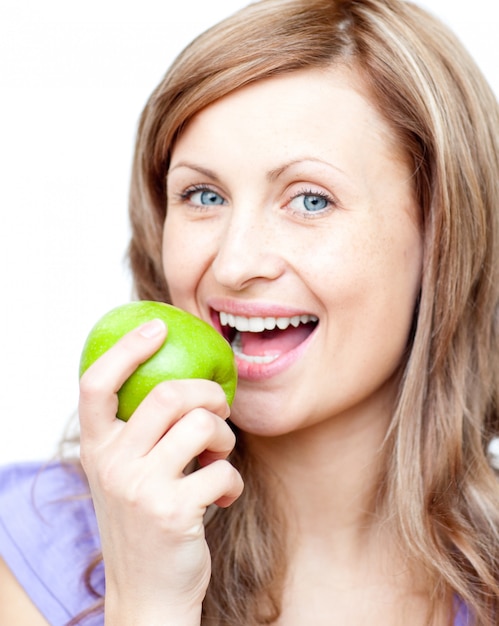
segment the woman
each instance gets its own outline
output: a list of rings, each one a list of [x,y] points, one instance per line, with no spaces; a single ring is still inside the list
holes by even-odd
[[[116,420],[116,391],[133,369],[161,345],[168,330],[154,322],[133,332],[98,361],[82,378],[80,406],[82,459],[96,511],[106,577],[105,624],[332,624],[495,624],[498,606],[497,561],[498,487],[485,450],[497,427],[498,190],[497,103],[478,71],[454,38],[423,11],[400,0],[263,0],[208,31],[182,53],[146,105],[139,128],[131,196],[132,237],[130,259],[139,298],[170,301],[208,320],[234,345],[240,380],[231,416],[220,388],[207,381],[179,381],[158,386],[126,425]],[[197,457],[196,471],[182,471]]]

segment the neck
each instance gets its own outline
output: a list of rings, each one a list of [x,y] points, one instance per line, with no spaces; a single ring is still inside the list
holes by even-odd
[[[385,440],[393,412],[382,408],[377,411],[372,410],[338,416],[301,430],[275,437],[265,437],[244,433],[242,438],[261,479],[267,479],[271,501],[284,512],[287,526],[286,538],[287,568],[285,587],[285,607],[289,605],[291,612],[296,611],[301,598],[307,607],[326,599],[329,613],[332,594],[346,611],[337,623],[346,623],[343,616],[353,614],[351,609],[364,601],[356,592],[370,590],[374,606],[386,601],[391,608],[401,602],[405,611],[407,601],[416,602],[423,614],[428,608],[428,580],[426,575],[407,553],[398,546],[396,534],[386,515],[382,517],[377,504],[385,471],[386,455]],[[281,623],[304,623],[299,619],[294,621],[286,612]],[[382,614],[377,623],[384,623]]]
[[[291,529],[302,542],[309,541],[328,546],[335,551],[348,549],[362,550],[376,525],[376,505],[379,483],[383,470],[383,443],[389,420],[388,416],[358,415],[349,414],[326,421],[299,431],[272,438],[245,435],[246,444],[253,455],[261,461],[277,478],[278,489],[284,494],[286,514]]]

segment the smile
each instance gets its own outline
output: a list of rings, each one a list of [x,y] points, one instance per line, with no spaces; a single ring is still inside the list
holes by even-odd
[[[316,327],[318,320],[316,316],[308,314],[295,315],[291,317],[249,317],[236,315],[220,311],[219,316],[220,326],[225,337],[230,343],[237,358],[249,364],[268,364],[274,362],[282,356],[292,351],[305,341]]]

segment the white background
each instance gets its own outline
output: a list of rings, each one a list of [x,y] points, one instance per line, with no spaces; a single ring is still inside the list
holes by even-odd
[[[0,7],[0,300],[0,464],[16,460],[44,459],[52,455],[77,404],[77,376],[80,351],[90,327],[105,311],[130,299],[130,283],[123,260],[127,241],[127,192],[135,129],[142,106],[176,54],[200,31],[244,5],[248,0],[141,0],[86,0],[85,4],[59,0],[2,0]],[[448,23],[463,40],[499,94],[498,40],[499,5],[490,0],[434,0],[423,3]]]

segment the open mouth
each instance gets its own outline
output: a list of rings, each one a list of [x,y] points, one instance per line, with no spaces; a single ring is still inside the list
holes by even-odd
[[[290,317],[245,317],[219,311],[219,320],[223,336],[229,341],[235,354],[240,359],[252,363],[268,364],[274,361],[284,354],[293,350],[308,338],[317,326],[319,320],[316,316],[307,314],[297,315]]]

